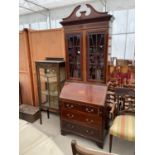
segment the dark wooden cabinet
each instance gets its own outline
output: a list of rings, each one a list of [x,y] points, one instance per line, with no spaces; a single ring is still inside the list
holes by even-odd
[[[100,85],[102,86],[96,85],[83,83],[67,82],[66,82],[61,92],[60,97],[60,109],[61,115],[60,113],[61,123],[61,133],[65,135],[67,133],[72,133],[86,138],[95,141],[102,149],[104,142],[104,134],[106,123],[106,107],[105,100],[106,98],[107,86]]]
[[[90,13],[86,11],[79,12],[80,6],[76,7],[69,17],[65,18],[61,23],[63,25],[65,34],[66,56],[66,58],[67,80],[72,81],[94,82],[101,83],[105,83],[107,82],[108,70],[107,65],[108,61],[109,39],[111,39],[110,34],[111,27],[111,23],[113,19],[112,15],[110,15],[106,12],[97,12],[93,7],[88,4],[86,4],[87,7],[90,12]],[[77,16],[77,13],[81,14],[79,15],[81,16]]]
[[[40,114],[40,123],[42,123],[41,111],[44,110],[46,110],[49,118],[49,111],[55,112],[59,112],[59,95],[62,88],[64,84],[65,80],[65,61],[57,58],[51,58],[47,60],[37,61],[35,62],[36,64],[37,79],[38,85],[39,106]]]
[[[60,94],[60,108],[61,132],[62,134],[71,133],[79,135],[94,141],[102,148],[104,143],[104,131],[107,126],[107,109],[105,101],[106,100],[107,88],[106,84],[107,82],[108,64],[107,66],[108,58],[108,42],[110,37],[109,32],[110,28],[110,24],[112,20],[112,16],[106,12],[104,13],[98,12],[90,5],[86,4],[88,11],[79,11],[80,7],[81,6],[77,6],[73,11],[70,16],[64,19],[61,23],[63,25],[65,34],[66,60],[67,81],[64,86]]]

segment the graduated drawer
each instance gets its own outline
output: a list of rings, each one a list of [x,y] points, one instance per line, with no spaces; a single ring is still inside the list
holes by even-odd
[[[62,118],[64,119],[73,120],[89,125],[95,127],[100,127],[102,123],[102,117],[92,115],[83,113],[76,111],[62,110],[61,115],[62,113]]]
[[[79,110],[86,113],[90,114],[99,115],[99,107],[89,105],[85,104],[81,104],[80,107],[80,109]]]
[[[61,103],[64,109],[65,108],[67,110],[75,110],[83,112],[90,114],[98,115],[102,114],[100,112],[100,108],[96,106],[92,106],[87,104],[77,103],[62,102]]]
[[[62,123],[62,129],[68,131],[82,136],[87,137],[91,139],[98,140],[102,139],[103,135],[102,135],[103,133],[97,128],[93,128],[85,126],[80,125],[76,123],[74,123],[67,121],[63,120]]]
[[[78,110],[79,109],[79,105],[77,104],[66,102],[61,102],[61,106],[63,109],[72,110]]]

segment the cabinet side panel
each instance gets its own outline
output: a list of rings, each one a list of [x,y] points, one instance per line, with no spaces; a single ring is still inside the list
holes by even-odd
[[[30,58],[28,53],[29,51],[28,47],[27,36],[25,31],[21,32],[20,31],[19,38],[19,77],[21,88],[21,93],[23,104],[28,104],[32,105],[34,104],[33,95],[32,83],[31,82],[32,80],[30,72],[31,71],[29,66],[30,64],[29,65]]]

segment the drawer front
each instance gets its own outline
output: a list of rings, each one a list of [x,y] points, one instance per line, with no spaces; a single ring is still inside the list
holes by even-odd
[[[99,108],[97,107],[86,105],[81,105],[80,107],[80,111],[82,111],[86,113],[97,115],[99,114]]]
[[[100,115],[100,110],[99,109],[101,108],[94,106],[88,105],[88,104],[74,103],[63,102],[61,103],[64,108],[69,110],[73,109],[71,110],[75,110],[90,114],[96,115]]]
[[[89,114],[81,113],[77,111],[75,112],[76,111],[62,110],[62,118],[65,119],[69,120],[73,120],[89,125],[87,126],[100,127],[102,124],[102,117],[90,115]]]
[[[103,132],[97,128],[92,128],[88,127],[73,123],[66,121],[63,120],[62,123],[62,129],[70,132],[73,133],[86,137],[87,137],[94,140],[102,140],[103,138]]]
[[[70,110],[72,109],[73,110],[78,110],[78,107],[79,105],[71,103],[65,102],[60,103],[62,104],[63,108]]]

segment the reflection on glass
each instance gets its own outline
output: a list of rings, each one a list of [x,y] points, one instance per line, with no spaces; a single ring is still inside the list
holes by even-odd
[[[70,77],[73,78],[81,78],[81,63],[80,65],[81,58],[80,43],[80,35],[78,34],[74,35],[69,35],[67,39],[68,39],[68,49],[69,65],[69,69]]]
[[[91,80],[103,80],[104,76],[103,73],[104,63],[103,65],[104,57],[104,34],[102,33],[89,33],[88,36],[88,63],[87,61],[88,65],[88,78]]]

